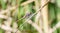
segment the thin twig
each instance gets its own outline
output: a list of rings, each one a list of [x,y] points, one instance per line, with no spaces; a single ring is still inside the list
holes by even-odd
[[[41,8],[36,11],[38,12],[36,12],[29,17],[22,25],[25,23],[35,15],[40,11],[42,11],[40,10],[44,8],[44,6],[46,6],[49,2],[48,0]],[[16,21],[17,22],[22,19],[24,18],[22,18]]]
[[[51,1],[47,1],[41,8],[37,10],[38,11],[33,14],[22,24],[19,26],[21,27],[29,20],[40,11],[42,10],[40,9],[42,9]],[[17,22],[22,19],[24,18],[22,18],[16,21]],[[17,32],[17,31],[16,30],[16,32]]]

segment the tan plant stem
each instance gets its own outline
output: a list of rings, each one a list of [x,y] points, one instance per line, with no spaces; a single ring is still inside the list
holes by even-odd
[[[38,12],[35,18],[35,21],[38,25],[39,23],[38,24],[38,20],[39,22],[40,12]],[[39,4],[38,0],[35,0],[35,8],[37,13],[37,9],[39,9]]]
[[[35,0],[29,0],[27,1],[22,3],[21,6],[24,6],[34,1]]]
[[[48,33],[48,4],[43,8],[41,10],[43,22],[43,25],[44,33]],[[49,0],[41,0],[41,8],[45,3]]]
[[[8,18],[7,21],[4,21],[4,24],[9,27],[10,27],[12,20],[12,18]],[[11,33],[11,31],[5,31],[5,33]]]
[[[33,23],[30,19],[27,23],[31,24],[35,29],[38,29],[36,30],[40,33],[43,33],[41,28],[35,23]]]

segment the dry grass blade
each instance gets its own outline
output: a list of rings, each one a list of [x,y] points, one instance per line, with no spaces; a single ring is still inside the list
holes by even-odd
[[[27,23],[31,24],[35,29],[38,29],[36,30],[40,33],[43,33],[41,28],[35,23],[33,23],[30,19]]]
[[[0,14],[0,18],[7,19],[8,17],[9,16],[1,15]]]
[[[34,1],[35,0],[29,0],[21,4],[21,6],[24,6]]]
[[[4,30],[8,31],[12,31],[12,28],[5,25],[1,25],[0,23],[0,28],[2,28]]]
[[[41,12],[42,16],[43,24],[44,33],[48,33],[49,31],[48,25],[49,27],[48,22],[48,3],[46,4],[47,1],[49,2],[51,0],[45,0],[41,0],[41,8],[45,3],[46,5],[44,6],[46,7],[42,8]]]

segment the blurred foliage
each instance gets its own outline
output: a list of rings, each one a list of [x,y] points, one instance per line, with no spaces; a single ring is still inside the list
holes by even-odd
[[[14,22],[14,21],[18,20],[24,17],[27,11],[28,12],[32,13],[32,14],[36,12],[35,7],[35,2],[32,2],[24,6],[21,6],[22,3],[26,2],[28,0],[0,0],[0,10],[6,10],[7,8],[7,7],[11,6],[20,5],[18,8],[17,7],[17,11],[14,16],[11,16],[13,20],[12,25]],[[48,6],[49,12],[48,11],[49,15],[49,21],[51,21],[51,25],[50,23],[51,27],[55,26],[58,21],[60,21],[60,0],[54,0],[57,2],[53,3],[50,2]],[[20,31],[21,29],[23,33],[25,33],[24,31],[25,29],[26,33],[36,33],[37,33],[36,29],[34,27],[27,23],[23,24],[25,21],[27,18],[25,18],[23,19],[19,21],[18,21],[17,25],[18,23],[18,28]],[[56,33],[60,33],[59,30],[60,32],[60,28],[55,31],[53,32]],[[34,21],[35,20],[35,16],[33,16],[31,20]],[[2,29],[0,29],[0,33],[4,33]],[[0,19],[0,22],[4,21],[2,20],[4,19]],[[22,23],[23,25],[24,26],[20,27],[21,25]],[[39,1],[40,1],[41,0],[39,0]],[[40,4],[40,3],[39,2],[39,4]],[[13,12],[14,12],[14,11],[13,10]],[[12,13],[12,12],[11,11],[11,13]]]

